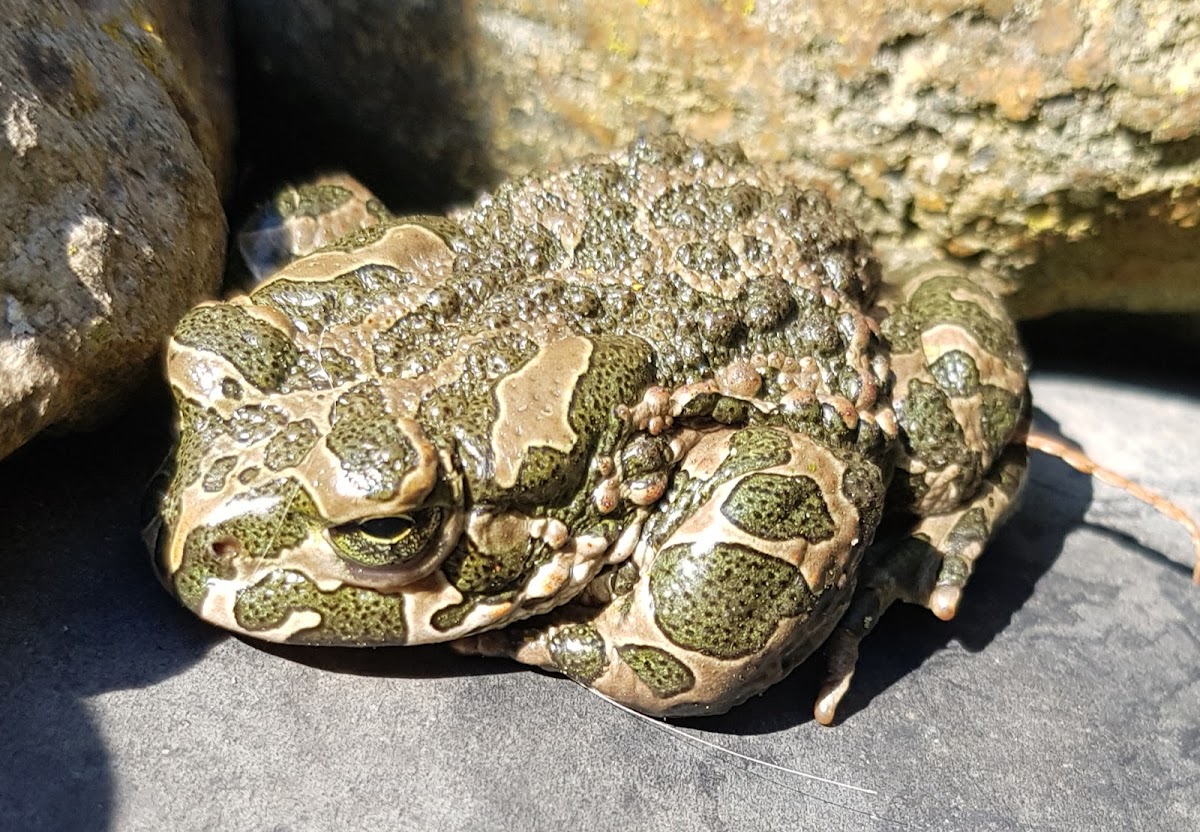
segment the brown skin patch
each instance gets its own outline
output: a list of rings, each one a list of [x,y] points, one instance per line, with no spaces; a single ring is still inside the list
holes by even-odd
[[[556,341],[546,346],[519,370],[501,380],[495,390],[497,415],[492,427],[491,439],[496,481],[501,487],[510,488],[516,484],[520,465],[532,447],[547,447],[567,454],[574,446],[579,437],[569,423],[569,410],[576,384],[588,369],[593,347],[591,340],[580,337],[571,337]]]

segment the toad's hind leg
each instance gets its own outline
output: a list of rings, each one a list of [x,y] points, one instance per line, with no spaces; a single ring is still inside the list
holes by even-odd
[[[648,517],[631,558],[590,584],[587,595],[526,625],[477,635],[456,643],[458,650],[508,657],[562,672],[625,705],[650,715],[677,716],[721,713],[783,678],[825,640],[848,606],[858,562],[874,528],[885,489],[879,468],[841,459],[811,438],[783,428],[756,427],[708,432],[689,452],[674,478],[665,508]]]
[[[860,642],[873,630],[886,610],[897,600],[926,606],[944,621],[954,617],[961,594],[985,545],[1014,508],[1025,470],[1027,455],[1024,445],[1011,445],[993,467],[974,497],[954,511],[920,519],[900,541],[891,546],[879,546],[868,553],[861,573],[860,582],[850,606],[826,644],[827,675],[814,708],[814,719],[827,726],[833,722],[838,705],[849,688],[858,658]]]
[[[879,545],[867,554],[852,605],[828,643],[828,676],[814,710],[817,721],[830,725],[852,677],[860,643],[891,604],[901,600],[926,606],[945,621],[954,616],[978,555],[1013,508],[1024,477],[1027,452],[1021,440],[1029,419],[1025,361],[1013,325],[998,298],[956,267],[938,264],[885,291],[879,303],[887,315],[880,328],[892,351],[893,401],[901,436],[900,456],[888,495],[888,508],[918,517],[905,538],[895,545]]]

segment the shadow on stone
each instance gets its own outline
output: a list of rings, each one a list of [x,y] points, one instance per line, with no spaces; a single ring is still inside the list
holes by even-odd
[[[168,416],[159,401],[126,413],[120,422],[93,433],[37,440],[0,464],[0,683],[0,720],[4,754],[0,759],[0,829],[105,829],[110,825],[114,798],[114,778],[108,747],[86,701],[111,691],[149,686],[199,661],[218,637],[172,601],[156,582],[138,527],[143,488],[165,451]]]

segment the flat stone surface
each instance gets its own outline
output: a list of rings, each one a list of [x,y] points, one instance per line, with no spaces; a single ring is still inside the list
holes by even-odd
[[[677,722],[680,734],[622,712],[569,681],[499,661],[456,657],[440,647],[377,651],[265,648],[211,630],[173,603],[156,583],[137,531],[141,490],[167,445],[165,408],[147,404],[101,433],[37,441],[0,465],[0,829],[289,830],[356,828],[415,830],[700,830],[755,829],[1193,830],[1200,827],[1200,594],[1190,583],[1191,548],[1183,530],[1124,493],[1101,485],[1046,456],[1035,455],[1024,506],[984,557],[958,620],[945,625],[919,609],[894,609],[868,642],[839,727],[825,730],[810,719],[818,674],[805,670],[725,717]],[[1034,387],[1040,426],[1059,428],[1097,458],[1200,512],[1199,376],[1195,369],[1142,365],[1135,385],[1100,355],[1101,368],[1056,359],[1055,341],[1044,337]],[[862,792],[785,773],[776,764],[873,791]],[[765,761],[752,764],[701,742]]]

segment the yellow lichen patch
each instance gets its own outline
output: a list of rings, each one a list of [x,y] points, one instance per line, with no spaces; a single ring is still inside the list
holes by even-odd
[[[608,34],[606,41],[606,49],[612,55],[623,58],[633,58],[638,52],[638,39],[635,31],[619,29],[618,21],[614,20],[609,23]]]
[[[1035,233],[1040,233],[1058,228],[1062,219],[1061,211],[1058,206],[1044,204],[1031,207],[1026,212],[1026,223],[1028,228]]]
[[[727,12],[734,13],[747,17],[753,14],[756,5],[755,0],[723,0],[722,6]]]

